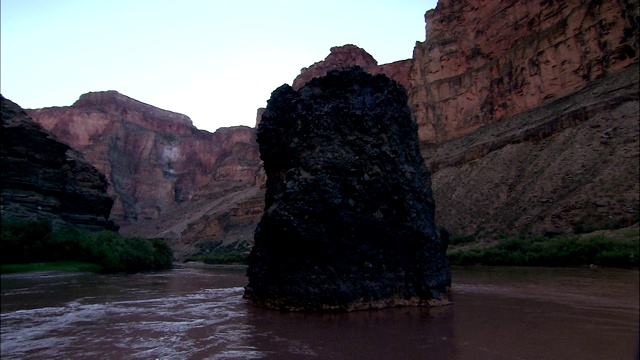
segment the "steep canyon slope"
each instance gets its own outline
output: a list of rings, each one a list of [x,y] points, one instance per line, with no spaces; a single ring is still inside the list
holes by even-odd
[[[507,234],[558,234],[629,225],[638,221],[639,202],[638,107],[638,34],[639,16],[638,3],[631,1],[514,1],[440,0],[436,9],[426,12],[426,41],[416,44],[410,77],[409,102],[420,129],[423,153],[431,170],[439,224],[458,234],[473,234],[491,237]]]
[[[80,153],[61,142],[30,118],[24,110],[16,104],[0,95],[1,121],[1,132],[0,213],[3,221],[7,219],[48,220],[55,226],[72,225],[94,230],[113,229],[113,225],[108,220],[113,201],[107,193],[108,184],[104,175],[86,161]]]
[[[625,227],[638,222],[640,198],[639,128],[640,110],[638,67],[637,62],[628,68],[594,82],[580,91],[542,106],[477,129],[469,134],[422,149],[433,175],[433,186],[439,224],[460,235],[474,234],[484,239],[506,235],[579,233],[596,229]]]

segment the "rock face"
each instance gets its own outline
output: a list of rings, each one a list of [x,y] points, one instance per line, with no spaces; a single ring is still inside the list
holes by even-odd
[[[47,108],[27,111],[35,120],[63,141],[84,154],[85,158],[105,174],[111,185],[110,190],[115,199],[112,219],[121,226],[124,234],[129,234],[128,225],[134,226],[140,221],[154,220],[183,202],[188,202],[202,186],[214,183],[219,187],[233,188],[240,183],[253,182],[260,164],[254,130],[248,127],[223,128],[212,134],[195,128],[187,116],[160,109],[143,103],[113,91],[84,94],[70,107]]]
[[[416,44],[410,76],[409,103],[419,125],[420,140],[429,143],[440,143],[466,134],[484,125],[493,123],[576,92],[594,80],[623,69],[638,58],[638,1],[583,1],[573,0],[551,1],[524,1],[440,0],[436,9],[426,12],[427,41]]]
[[[298,76],[293,82],[292,86],[295,90],[299,89],[305,84],[314,78],[325,76],[330,71],[335,70],[339,70],[346,67],[357,66],[372,74],[384,74],[392,79],[397,81],[407,89],[409,85],[409,75],[411,64],[411,59],[397,61],[389,64],[379,65],[373,57],[363,49],[351,44],[335,47],[330,48],[330,54],[322,61],[315,63],[307,68],[303,68]]]
[[[34,220],[50,220],[54,226],[70,224],[94,230],[99,229],[112,228],[113,224],[107,222],[113,202],[107,193],[107,182],[105,176],[83,159],[81,154],[59,141],[30,118],[22,108],[0,95],[2,130],[0,187],[1,191],[1,218],[16,218]]]
[[[638,5],[637,1],[558,1],[440,0],[437,8],[427,13],[427,40],[417,43],[412,59],[382,65],[355,45],[336,46],[324,60],[305,68],[294,82],[293,89],[300,89],[309,81],[353,64],[370,73],[387,75],[408,89],[410,109],[418,124],[422,153],[431,172],[438,224],[457,234],[474,234],[491,237],[507,233],[519,235],[582,231],[624,225],[639,219],[638,188]],[[166,238],[179,259],[202,251],[209,243],[252,244],[253,230],[263,211],[265,173],[261,167],[254,129],[243,127],[220,129],[213,134],[195,129],[186,116],[156,108],[112,91],[84,94],[74,106],[27,111],[35,120],[78,151],[106,175],[116,201],[110,217],[122,226],[122,234]],[[263,109],[256,114],[259,124]]]
[[[628,226],[638,222],[640,202],[640,157],[639,128],[640,108],[638,66],[637,62],[628,68],[606,77],[571,95],[535,109],[480,128],[464,136],[424,149],[428,157],[427,164],[431,171],[438,224],[444,226],[453,233],[463,235],[472,234],[484,239],[506,235],[546,234],[554,235]]]
[[[449,268],[445,256],[448,238],[439,236],[434,220],[434,205],[430,189],[430,178],[419,151],[416,125],[410,116],[405,89],[382,74],[374,76],[357,67],[338,71],[330,71],[327,76],[313,79],[297,91],[286,84],[274,91],[259,126],[257,138],[267,177],[265,209],[255,233],[255,245],[251,253],[245,297],[259,306],[284,310],[354,310],[409,305],[435,305],[447,303],[447,289],[450,284]]]
[[[224,183],[214,182],[199,189],[194,195],[191,200],[180,203],[157,218],[139,222],[124,229],[128,235],[135,236],[162,238],[172,247],[176,259],[183,260],[191,256],[202,255],[209,253],[214,253],[224,249],[229,250],[233,249],[239,252],[247,252],[253,244],[253,235],[264,208],[264,173],[259,166],[256,170],[258,173],[253,183],[248,180],[234,183]]]

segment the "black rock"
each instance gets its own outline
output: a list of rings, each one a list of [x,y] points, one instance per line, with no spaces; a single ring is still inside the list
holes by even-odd
[[[434,220],[434,206],[429,175],[419,150],[417,128],[407,105],[407,94],[402,86],[383,75],[371,75],[356,67],[329,72],[325,77],[314,79],[297,91],[285,84],[274,91],[259,126],[257,138],[267,177],[265,210],[255,232],[255,245],[250,253],[248,274],[249,282],[244,296],[257,306],[293,311],[356,310],[396,306],[448,304],[447,292],[451,283],[450,270],[445,254],[447,246],[446,235],[441,238]]]
[[[0,95],[0,132],[1,136],[0,157],[0,214],[3,219],[49,220],[55,226],[72,225],[91,230],[117,230],[116,226],[108,220],[114,200],[107,193],[108,182],[103,174],[84,159],[81,154],[60,141],[29,117],[21,107]]]

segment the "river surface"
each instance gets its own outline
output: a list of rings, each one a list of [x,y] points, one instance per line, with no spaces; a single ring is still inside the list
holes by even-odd
[[[440,308],[400,308],[349,313],[283,313],[255,308],[242,299],[243,286],[247,284],[244,267],[205,267],[187,266],[164,272],[128,275],[100,275],[84,273],[36,273],[1,276],[1,359],[8,359],[537,359],[636,359],[638,348],[639,274],[637,270],[514,268],[475,267],[454,269],[453,305]]]

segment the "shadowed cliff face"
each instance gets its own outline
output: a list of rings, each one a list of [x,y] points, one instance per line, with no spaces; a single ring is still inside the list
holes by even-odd
[[[116,200],[111,219],[122,225],[154,219],[183,202],[189,201],[200,188],[213,182],[222,184],[249,181],[253,181],[259,162],[253,128],[241,127],[220,129],[213,134],[196,129],[185,115],[169,112],[140,102],[113,91],[84,94],[73,106],[29,110],[29,114],[39,123],[63,141],[84,154],[87,160],[103,171],[112,185],[110,189]]]
[[[405,305],[439,304],[450,282],[445,254],[447,242],[439,237],[434,221],[434,206],[431,194],[429,176],[419,151],[417,130],[406,103],[406,92],[399,84],[382,75],[373,76],[358,67],[329,72],[325,77],[313,79],[297,91],[285,84],[273,92],[259,127],[257,138],[267,177],[264,213],[256,229],[254,246],[250,256],[248,273],[249,281],[245,294],[255,305],[284,310],[353,310]]]
[[[107,194],[107,183],[105,176],[83,159],[81,154],[58,140],[30,118],[21,107],[1,96],[2,130],[0,186],[1,190],[1,215],[3,219],[12,218],[35,220],[50,220],[55,225],[70,224],[92,229],[103,229],[112,225],[107,222],[113,202]]]
[[[622,69],[638,59],[638,1],[517,1],[439,0],[437,8],[426,13],[426,41],[416,44],[410,76],[409,103],[418,124],[420,140],[429,143],[440,143],[466,134],[480,127],[550,102],[579,90],[594,80]]]

